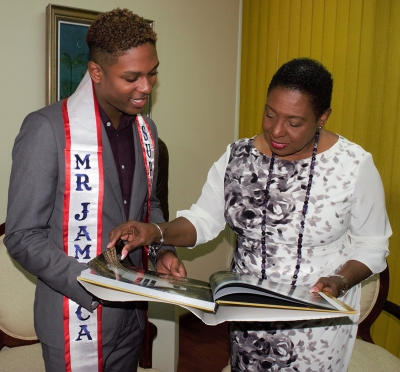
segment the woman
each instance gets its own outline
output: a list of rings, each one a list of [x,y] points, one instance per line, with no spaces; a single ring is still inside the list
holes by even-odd
[[[269,85],[262,126],[264,131],[255,137],[242,139],[228,146],[227,151],[212,167],[200,198],[190,210],[178,212],[177,220],[157,226],[139,224],[131,221],[112,231],[110,237],[110,247],[119,237],[127,241],[126,252],[139,245],[156,242],[181,246],[199,245],[216,237],[227,222],[237,235],[237,244],[233,262],[233,271],[293,285],[309,285],[311,291],[325,290],[354,308],[360,309],[360,282],[372,274],[384,270],[388,253],[388,240],[391,230],[386,211],[382,182],[370,154],[357,145],[336,134],[323,129],[329,117],[333,82],[330,73],[318,62],[304,57],[287,62],[276,72]],[[347,371],[357,329],[357,316],[325,320],[263,323],[251,322],[233,322],[231,329],[231,362],[233,371]]]

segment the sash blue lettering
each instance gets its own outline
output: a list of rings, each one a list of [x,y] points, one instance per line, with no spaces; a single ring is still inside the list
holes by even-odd
[[[143,135],[144,140],[147,141],[148,139],[147,130],[146,132],[146,128],[143,124],[141,127],[141,128]]]
[[[150,178],[154,177],[153,176],[152,172],[153,170],[152,163],[153,162],[149,161],[149,168]]]
[[[151,157],[151,145],[149,144],[145,144],[147,156],[150,157]]]
[[[82,306],[78,306],[78,307],[75,313],[76,314],[78,319],[82,321],[88,320],[89,319],[91,315],[90,314],[86,317],[84,318],[82,315]]]
[[[91,169],[90,164],[90,158],[89,160],[90,154],[87,154],[83,160],[80,158],[79,154],[75,154],[76,161],[76,165],[75,169],[80,169],[79,164],[80,164],[85,167],[84,168],[85,169]],[[85,163],[87,165],[85,166],[84,165]]]
[[[79,326],[81,329],[79,333],[78,334],[78,338],[74,341],[79,341],[83,340],[80,338],[83,336],[85,336],[89,339],[87,340],[92,340],[91,334],[90,333],[87,328],[87,325],[81,325]]]
[[[82,186],[82,184],[87,191],[93,190],[91,189],[93,188],[88,185],[89,181],[89,179],[88,175],[84,174],[76,174],[76,191],[83,191]]]
[[[82,216],[81,218],[79,214],[75,214],[74,218],[78,221],[82,221],[86,219],[89,212],[88,207],[88,205],[91,203],[81,203],[82,207],[83,207],[82,212]]]
[[[88,232],[87,231],[87,226],[79,226],[80,229],[78,233],[77,232],[77,237],[73,240],[76,241],[80,240],[80,236],[81,237],[85,236],[88,241],[91,241],[91,239]]]
[[[76,244],[74,245],[75,249],[75,259],[79,259],[78,255],[79,253],[82,257],[85,253],[85,257],[81,258],[86,260],[88,259],[91,259],[90,252],[91,245],[86,245],[86,247],[82,250],[79,245]]]

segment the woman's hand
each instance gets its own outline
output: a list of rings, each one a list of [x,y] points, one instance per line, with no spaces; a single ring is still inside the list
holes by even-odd
[[[323,291],[328,293],[337,298],[342,290],[344,289],[345,285],[342,279],[338,277],[333,276],[329,278],[327,277],[323,277],[319,278],[317,282],[311,287],[310,288],[310,293],[319,292]]]
[[[121,255],[121,259],[124,259],[128,254],[130,252],[136,248],[145,245],[149,245],[157,241],[160,237],[160,233],[158,229],[154,224],[148,223],[143,223],[131,220],[124,223],[110,231],[109,236],[109,243],[106,248],[114,247],[118,240],[123,240],[125,244],[122,250]]]
[[[339,296],[341,291],[345,289],[349,289],[360,282],[368,277],[373,274],[371,270],[364,264],[358,261],[354,260],[349,260],[335,273],[334,273],[329,277],[323,277],[319,278],[317,282],[309,289],[310,293],[324,291],[334,296],[335,298]],[[340,277],[343,275],[344,279]]]

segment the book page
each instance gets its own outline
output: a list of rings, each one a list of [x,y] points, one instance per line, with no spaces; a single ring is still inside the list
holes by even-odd
[[[294,286],[287,284],[277,283],[267,279],[265,280],[253,276],[234,273],[227,271],[220,271],[210,275],[210,283],[216,303],[223,299],[223,303],[227,303],[231,302],[236,303],[241,302],[269,304],[279,306],[289,306],[290,302],[296,307],[309,307],[319,309],[338,310],[342,310],[344,306],[341,306],[338,302],[330,301],[319,293],[309,293],[309,286]]]
[[[209,283],[193,279],[175,277],[132,266],[127,259],[120,261],[117,252],[114,247],[106,251],[102,254],[89,261],[88,265],[89,269],[82,272],[79,278],[80,280],[123,291],[127,291],[149,297],[162,299],[166,302],[181,303],[213,311],[215,306],[212,296],[211,289]]]

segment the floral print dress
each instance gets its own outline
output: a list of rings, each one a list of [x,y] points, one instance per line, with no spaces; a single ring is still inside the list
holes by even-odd
[[[304,232],[301,264],[297,284],[311,286],[322,276],[333,274],[349,259],[363,262],[374,272],[381,272],[386,267],[387,243],[391,231],[386,212],[382,183],[371,156],[359,146],[340,136],[337,143],[328,150],[317,155]],[[238,236],[232,269],[237,272],[261,277],[261,222],[265,190],[271,158],[259,152],[253,145],[253,138],[239,140],[229,146],[226,152],[210,171],[200,199],[189,211],[182,211],[177,215],[188,218],[197,229],[197,245],[214,238],[224,227],[225,221]],[[302,372],[323,371],[346,372],[356,335],[358,316],[329,319],[285,322],[236,322],[231,324],[231,361],[232,371],[298,371]],[[311,159],[292,161],[276,158],[269,192],[270,198],[266,209],[267,225],[266,244],[267,248],[266,271],[267,278],[276,282],[291,283],[297,259],[297,242]],[[353,287],[342,299],[351,307],[359,309],[360,285]]]

